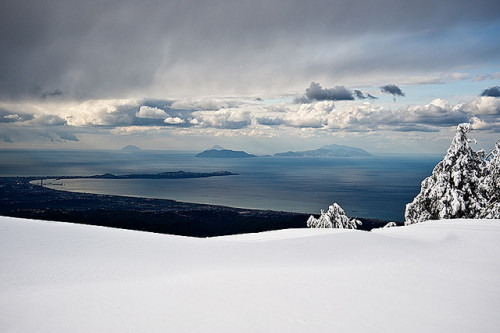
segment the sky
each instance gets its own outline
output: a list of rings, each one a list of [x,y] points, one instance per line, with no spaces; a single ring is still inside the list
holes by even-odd
[[[500,1],[422,1],[354,0],[329,1],[197,0],[170,1],[150,0],[136,1],[8,0],[0,2],[0,148],[59,149],[118,149],[131,143],[144,149],[173,150],[203,150],[217,144],[225,148],[265,154],[291,150],[315,149],[323,145],[336,143],[360,147],[374,153],[444,153],[459,122],[471,122],[474,130],[471,135],[479,141],[478,149],[491,149],[500,136]]]

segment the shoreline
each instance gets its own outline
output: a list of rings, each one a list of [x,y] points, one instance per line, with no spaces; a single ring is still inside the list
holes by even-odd
[[[8,216],[76,223],[177,235],[199,237],[207,237],[247,233],[293,228],[306,228],[306,222],[310,214],[306,214],[268,210],[247,209],[205,204],[192,203],[166,199],[158,199],[72,192],[48,188],[29,182],[49,177],[38,177],[0,177],[0,215]],[[368,230],[384,226],[388,221],[360,218],[363,223],[359,230]]]

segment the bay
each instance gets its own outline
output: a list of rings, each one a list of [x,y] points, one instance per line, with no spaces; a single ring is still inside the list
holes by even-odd
[[[375,156],[363,158],[308,158],[286,157],[226,158],[199,158],[193,153],[154,151],[129,152],[96,150],[92,151],[56,151],[0,150],[0,176],[84,176],[106,173],[120,174],[141,173],[156,173],[170,171],[202,172],[229,171],[239,175],[218,177],[181,179],[129,179],[125,180],[107,179],[66,179],[57,181],[51,187],[55,189],[80,192],[167,199],[198,203],[204,203],[244,208],[265,209],[315,214],[337,201],[349,216],[354,216],[386,220],[403,221],[405,204],[411,201],[419,191],[421,181],[430,174],[442,156],[420,156],[398,155]]]

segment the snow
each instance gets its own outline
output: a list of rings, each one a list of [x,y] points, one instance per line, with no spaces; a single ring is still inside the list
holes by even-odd
[[[401,227],[382,228],[370,232],[348,229],[293,229],[253,234],[201,239],[54,222],[37,221],[0,217],[0,332],[363,332],[495,332],[500,326],[500,220],[449,220],[424,222]]]

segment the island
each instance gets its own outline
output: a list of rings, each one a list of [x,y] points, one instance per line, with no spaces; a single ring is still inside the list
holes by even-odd
[[[142,149],[134,145],[128,145],[126,146],[122,148],[121,147],[121,151],[130,152],[137,152],[142,151]]]
[[[248,158],[255,157],[257,156],[253,154],[249,154],[243,151],[237,151],[226,149],[209,149],[197,154],[196,157],[211,158]]]
[[[368,157],[373,155],[366,151],[360,148],[341,145],[333,144],[331,145],[326,145],[320,148],[315,150],[297,151],[290,151],[281,153],[277,153],[273,156],[280,157]]]

